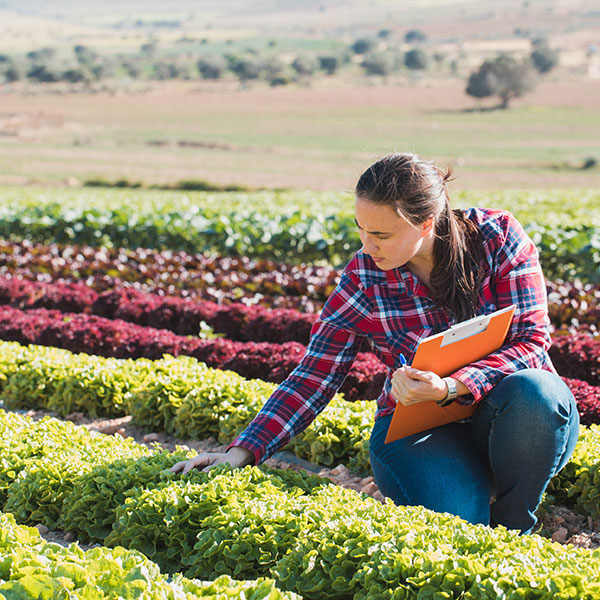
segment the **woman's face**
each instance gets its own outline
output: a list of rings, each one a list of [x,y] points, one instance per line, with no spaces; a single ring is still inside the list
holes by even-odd
[[[358,197],[355,206],[356,223],[358,227],[363,252],[371,256],[380,270],[391,270],[406,264],[420,256],[424,256],[430,250],[430,246],[424,242],[430,238],[426,235],[431,232],[432,219],[426,221],[417,227],[401,217],[390,205],[380,205]]]

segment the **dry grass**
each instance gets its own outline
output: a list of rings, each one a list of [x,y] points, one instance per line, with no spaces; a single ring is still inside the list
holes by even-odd
[[[597,154],[600,130],[600,81],[545,82],[508,111],[467,112],[477,104],[464,94],[462,82],[364,86],[364,81],[324,83],[313,87],[273,89],[259,86],[243,92],[230,84],[203,85],[186,83],[156,85],[146,94],[12,94],[3,96],[0,118],[0,182],[63,182],[72,177],[80,181],[90,178],[127,179],[164,184],[191,178],[261,187],[289,187],[311,189],[351,189],[357,176],[375,157],[390,151],[416,151],[443,162],[454,162],[460,176],[456,187],[487,189],[507,187],[596,187],[600,182],[600,171],[575,169],[588,156]]]

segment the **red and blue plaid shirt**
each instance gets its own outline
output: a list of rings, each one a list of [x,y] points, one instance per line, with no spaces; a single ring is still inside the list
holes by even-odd
[[[392,413],[396,403],[391,394],[391,376],[400,365],[400,354],[410,364],[418,343],[422,338],[441,332],[455,323],[449,313],[434,302],[429,288],[405,266],[385,271],[379,269],[369,255],[359,250],[343,270],[339,284],[330,296],[312,329],[310,341],[302,361],[277,388],[248,427],[230,446],[243,446],[255,455],[255,464],[259,464],[304,430],[326,406],[341,385],[365,336],[376,356],[388,367],[388,374],[377,403],[376,419]],[[470,390],[471,394],[458,397],[457,402],[464,404],[480,401],[505,376],[521,369],[539,368],[555,372],[547,352],[550,342],[546,290],[536,247],[515,218],[506,211],[472,207],[464,213],[478,225],[483,237],[485,260],[481,267],[484,271],[476,314],[481,316],[515,303],[514,319],[502,348],[452,374]]]

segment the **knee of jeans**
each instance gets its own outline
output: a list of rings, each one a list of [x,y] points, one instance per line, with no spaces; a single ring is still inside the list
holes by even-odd
[[[369,444],[369,452],[371,463],[374,457],[381,460],[381,453],[384,447],[383,445],[376,440],[374,441],[372,437]]]
[[[369,441],[369,449],[370,453],[380,450],[384,447],[384,442],[391,419],[391,416],[379,418],[374,424]]]
[[[500,382],[498,392],[517,406],[525,408],[530,411],[545,413],[556,413],[564,418],[568,418],[574,406],[574,398],[569,388],[558,375],[551,372],[539,369],[527,369],[511,374]]]

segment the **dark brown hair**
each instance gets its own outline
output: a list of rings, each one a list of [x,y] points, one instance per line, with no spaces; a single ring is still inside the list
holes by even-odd
[[[385,156],[369,167],[360,177],[355,190],[357,197],[378,204],[389,205],[402,217],[414,225],[420,225],[432,216],[435,222],[435,238],[433,247],[434,265],[430,278],[434,298],[439,305],[452,311],[457,321],[465,320],[475,315],[482,274],[483,246],[479,229],[474,223],[465,217],[462,211],[451,208],[446,184],[451,178],[451,168],[444,173],[431,161],[427,161],[414,154],[398,153]]]

